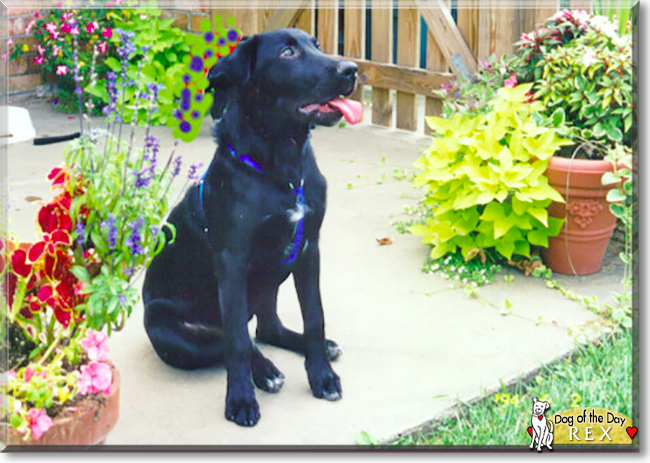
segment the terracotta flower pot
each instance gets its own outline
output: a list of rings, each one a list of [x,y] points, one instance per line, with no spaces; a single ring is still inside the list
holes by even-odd
[[[120,377],[119,372],[112,363],[108,362],[112,368],[113,378],[110,393],[104,396],[103,400],[85,399],[74,406],[78,411],[63,417],[54,418],[52,426],[38,440],[34,440],[32,435],[28,440],[24,440],[24,435],[6,423],[1,425],[3,428],[0,435],[7,440],[7,445],[50,446],[56,445],[73,446],[86,446],[100,444],[114,427],[119,415],[119,405]]]
[[[611,212],[605,197],[612,186],[602,186],[601,179],[604,173],[613,169],[609,161],[601,160],[568,159],[552,156],[546,174],[551,185],[564,197],[566,204],[554,202],[549,206],[549,213],[552,217],[567,219],[558,236],[549,239],[549,247],[543,250],[542,256],[545,263],[554,272],[571,275],[585,275],[597,272],[601,265],[610,239],[616,224],[616,219]]]

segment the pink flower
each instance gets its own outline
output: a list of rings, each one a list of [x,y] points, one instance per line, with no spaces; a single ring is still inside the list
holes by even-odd
[[[30,367],[26,367],[24,373],[24,382],[30,382],[36,370]]]
[[[16,372],[13,370],[9,370],[7,373],[7,381],[12,381],[16,379]]]
[[[45,48],[39,44],[38,46],[37,44],[37,50],[40,55],[43,55],[45,51]]]
[[[68,70],[67,66],[63,65],[59,65],[58,67],[57,65],[56,74],[59,75],[66,75],[68,71]]]
[[[12,38],[10,38],[7,42],[7,47],[9,47],[14,44],[14,42]]]
[[[78,383],[79,388],[79,392],[83,395],[88,393],[92,394],[100,392],[104,393],[108,393],[110,389],[112,381],[112,372],[110,367],[108,364],[95,361],[91,361],[87,365],[83,365],[80,369],[81,373],[80,379]]]
[[[36,22],[37,21],[33,20],[29,22],[25,29],[25,34],[29,35],[32,29]]]
[[[44,57],[42,56],[36,56],[34,60],[34,63],[37,64],[42,64],[44,61]]]
[[[516,74],[512,74],[504,83],[505,88],[506,87],[513,88],[517,86],[517,78]]]
[[[65,23],[66,22],[73,16],[73,13],[71,12],[66,12],[62,14],[62,19]]]
[[[58,39],[60,35],[58,31],[56,31],[52,33],[51,32],[50,37],[53,41],[54,40]]]
[[[65,22],[61,25],[60,29],[61,33],[68,33],[71,31],[72,27],[66,22]]]
[[[57,45],[55,45],[52,50],[52,57],[57,57],[59,52],[61,49],[61,47]]]
[[[86,352],[90,360],[95,360],[102,361],[106,360],[109,349],[107,345],[106,346],[107,337],[104,333],[96,331],[89,330],[84,338],[80,343],[82,347]]]
[[[70,31],[72,35],[79,35],[80,31],[78,26],[74,26]]]
[[[108,38],[112,37],[113,33],[112,28],[107,28],[102,31],[102,37],[107,38]]]
[[[104,53],[107,51],[108,45],[106,41],[103,41],[98,43],[98,50],[100,53]]]
[[[99,27],[98,23],[95,21],[91,21],[93,22],[88,23],[86,27],[86,31],[90,34],[95,33],[93,32],[99,28]]]
[[[52,426],[52,422],[51,418],[47,415],[43,409],[32,408],[27,412],[28,418],[28,422],[35,440],[37,440]]]
[[[51,22],[49,23],[48,23],[44,26],[45,30],[51,34],[57,32],[57,27],[55,23]]]

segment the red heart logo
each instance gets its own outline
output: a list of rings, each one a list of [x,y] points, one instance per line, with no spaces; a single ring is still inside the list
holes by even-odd
[[[538,419],[541,421],[543,418],[543,414],[542,416],[538,416]]]
[[[528,427],[527,432],[528,430],[529,435],[532,436],[532,427]]]
[[[637,431],[637,427],[627,427],[626,430],[631,439],[636,435]]]

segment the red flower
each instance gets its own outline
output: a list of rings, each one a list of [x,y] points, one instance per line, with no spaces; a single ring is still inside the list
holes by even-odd
[[[11,255],[12,268],[14,273],[24,278],[28,278],[32,271],[32,265],[26,262],[27,258],[27,253],[22,249],[18,249]]]
[[[56,248],[61,245],[65,245],[69,246],[71,243],[69,234],[63,230],[56,230],[51,235],[46,233],[43,241],[38,242],[31,246],[28,255],[30,262],[36,262],[42,255],[45,252],[51,256],[55,256]]]
[[[44,205],[40,210],[38,214],[38,222],[44,233],[51,233],[55,231],[71,231],[72,227],[72,221],[67,211],[70,205],[70,201],[69,196],[61,195],[51,203]]]
[[[56,167],[51,170],[47,177],[51,182],[53,186],[57,186],[62,185],[67,182],[68,178],[67,172],[64,168],[60,167]]]

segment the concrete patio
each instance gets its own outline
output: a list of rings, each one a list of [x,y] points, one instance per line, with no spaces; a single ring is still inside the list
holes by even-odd
[[[507,297],[513,304],[510,315],[502,316],[498,308],[450,287],[448,280],[419,271],[429,249],[415,236],[397,234],[389,223],[402,215],[404,206],[414,204],[420,193],[393,176],[393,169],[409,168],[429,141],[424,136],[361,124],[355,127],[319,129],[312,135],[319,166],[329,181],[328,209],[322,232],[322,287],[328,336],[339,343],[345,354],[333,364],[343,383],[343,400],[333,403],[315,399],[310,392],[301,356],[265,345],[260,348],[286,375],[285,385],[278,395],[257,391],[262,417],[257,427],[242,429],[224,419],[226,372],[221,368],[192,372],[175,370],[162,363],[151,348],[142,323],[142,306],[137,306],[125,329],[110,339],[111,358],[122,374],[121,417],[106,443],[113,445],[150,445],[307,446],[353,445],[361,430],[382,441],[440,417],[460,400],[469,401],[559,357],[575,347],[575,338],[568,331],[595,318],[587,309],[546,288],[544,282],[513,271],[514,281],[506,282],[501,274],[478,294],[500,308]],[[64,143],[40,147],[24,142],[9,146],[7,163],[10,194],[10,229],[27,242],[32,240],[36,198],[50,199],[51,195],[45,176],[53,166],[61,163]],[[597,295],[601,301],[620,286],[621,269],[613,255],[609,255],[602,271],[590,277],[558,278],[568,287],[583,295]],[[78,129],[78,122],[52,110],[43,103],[31,101],[21,105],[29,108],[38,135],[71,133]],[[215,148],[207,122],[196,141],[178,146],[186,164],[210,161]],[[287,282],[280,292],[280,316],[288,327],[301,330],[300,310],[291,282]],[[172,147],[172,136],[165,126],[152,131],[163,139],[162,147]],[[376,238],[392,237],[393,245],[379,247]]]

